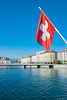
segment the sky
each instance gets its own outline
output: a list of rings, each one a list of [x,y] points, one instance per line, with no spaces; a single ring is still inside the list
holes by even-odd
[[[45,50],[45,48],[38,44],[36,40],[36,34],[39,20],[41,12],[38,8],[40,6],[41,8],[47,16],[59,31],[64,37],[67,41],[67,0],[0,0],[0,56],[12,58],[19,58],[30,55],[35,54],[36,52]],[[60,36],[59,36],[57,32],[55,32],[51,48],[49,49],[54,50],[60,51],[66,49],[67,49],[67,46]]]

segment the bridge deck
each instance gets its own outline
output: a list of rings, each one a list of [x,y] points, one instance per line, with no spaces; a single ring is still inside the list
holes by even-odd
[[[26,64],[18,63],[20,64],[16,63],[12,63],[8,64],[0,64],[0,66],[26,66],[24,65],[29,66],[39,66],[37,65],[43,66],[47,66],[52,65],[54,64]]]

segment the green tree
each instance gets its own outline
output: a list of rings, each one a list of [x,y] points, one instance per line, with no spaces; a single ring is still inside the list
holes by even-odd
[[[21,63],[20,59],[18,62],[19,63]]]
[[[5,60],[11,60],[7,57],[5,57]]]
[[[63,62],[60,60],[56,59],[52,61],[54,62],[53,63],[57,64],[61,64]]]
[[[12,63],[15,63],[15,60],[13,60]]]

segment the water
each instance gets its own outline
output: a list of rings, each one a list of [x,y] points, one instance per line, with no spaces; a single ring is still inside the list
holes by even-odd
[[[36,68],[32,69],[0,69],[0,100],[45,100],[43,99],[48,100],[67,100],[67,69],[53,69],[45,68],[41,68],[39,69]]]

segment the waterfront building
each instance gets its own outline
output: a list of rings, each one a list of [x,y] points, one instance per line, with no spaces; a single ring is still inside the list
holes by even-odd
[[[67,49],[62,51],[57,51],[57,59],[63,61],[67,61]]]
[[[36,62],[36,55],[35,54],[33,55],[22,57],[22,58],[17,61],[19,62],[20,61],[22,63],[27,63]]]
[[[10,64],[12,62],[9,60],[5,60],[5,58],[4,57],[0,57],[0,64]]]
[[[50,53],[43,53],[47,51],[45,51],[37,52],[37,60],[38,58],[37,62],[38,60],[44,62],[45,61],[46,62],[50,62],[50,60],[52,60],[53,63],[53,60],[57,59],[62,61],[63,64],[65,60],[66,62],[67,60],[67,49],[66,49],[62,51],[52,51],[51,49]],[[53,59],[51,59],[51,58],[52,58]]]
[[[27,57],[23,57],[17,61],[21,60],[19,61],[22,63],[52,63],[53,61],[53,60],[57,59],[62,61],[63,64],[65,60],[66,62],[67,60],[67,49],[63,51],[56,51],[50,50],[50,53],[47,53],[47,51],[40,51],[35,53],[37,54],[26,56]]]
[[[50,53],[47,53],[47,51],[43,51],[39,52],[36,53],[36,58],[37,58],[36,62],[39,62],[44,63],[42,62],[48,63],[52,63],[54,59],[57,59],[57,52],[52,50],[50,50]]]
[[[37,54],[35,54],[31,56],[31,62],[36,63],[37,62],[36,55]]]
[[[63,61],[64,59],[64,52],[62,51],[57,51],[57,59]]]
[[[36,54],[24,57],[23,57],[17,61],[21,60],[19,61],[22,63],[37,63],[35,62],[40,63],[49,63],[53,62],[54,59],[57,59],[57,52],[52,50],[51,49],[50,53],[48,53],[45,51],[36,52]]]
[[[67,49],[66,49],[62,52],[64,52],[64,60],[67,61]]]
[[[25,56],[27,57],[23,57],[21,60],[22,63],[30,63],[31,62],[30,59],[31,56]]]

